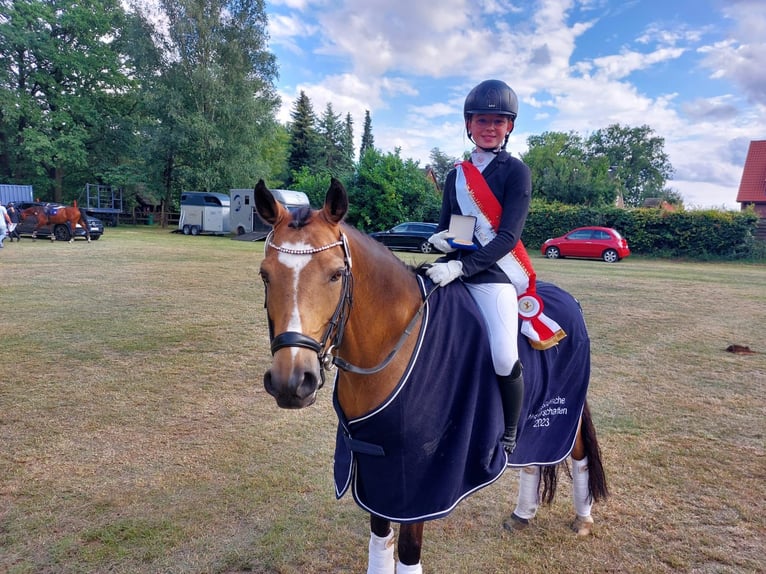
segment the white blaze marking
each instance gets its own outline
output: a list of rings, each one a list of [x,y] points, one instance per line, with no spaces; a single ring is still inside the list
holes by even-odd
[[[303,255],[279,252],[277,258],[279,262],[293,272],[293,291],[294,295],[293,304],[293,309],[288,323],[287,330],[302,333],[302,325],[298,305],[298,288],[300,273],[309,262],[311,258],[310,254]],[[282,246],[288,249],[299,251],[304,251],[312,249],[311,245],[304,243],[285,243]],[[294,359],[298,351],[298,347],[292,347],[291,352]]]

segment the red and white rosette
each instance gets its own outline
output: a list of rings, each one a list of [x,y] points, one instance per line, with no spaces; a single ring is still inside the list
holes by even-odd
[[[522,334],[526,336],[531,346],[538,350],[545,350],[554,346],[567,335],[558,323],[543,313],[544,306],[542,300],[536,293],[528,291],[518,298],[518,312],[522,321],[521,330]]]

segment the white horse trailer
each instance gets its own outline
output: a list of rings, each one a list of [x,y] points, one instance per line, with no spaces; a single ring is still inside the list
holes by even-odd
[[[181,208],[178,226],[178,230],[182,231],[185,235],[197,235],[201,233],[208,233],[222,235],[230,232],[230,197],[225,194],[208,192],[190,192],[182,192],[181,199]]]
[[[254,194],[254,189],[230,189],[231,209],[231,231],[238,236],[249,234],[254,234],[264,238],[272,227],[263,222],[255,211]],[[289,209],[293,209],[310,205],[308,197],[304,192],[281,189],[271,190],[275,198]]]

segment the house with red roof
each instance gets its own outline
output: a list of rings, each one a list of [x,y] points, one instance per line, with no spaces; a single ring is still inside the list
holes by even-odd
[[[759,140],[750,142],[736,201],[740,203],[742,211],[751,205],[761,220],[766,219],[766,140]]]

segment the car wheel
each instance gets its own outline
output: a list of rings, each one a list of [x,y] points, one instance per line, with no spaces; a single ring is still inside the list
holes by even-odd
[[[188,225],[184,225],[182,229],[183,234],[185,235],[189,235],[190,233],[190,226]]]
[[[196,236],[199,234],[199,227],[195,225],[190,228],[191,235]]]
[[[426,240],[426,241],[422,242],[420,246],[420,251],[425,254],[429,254],[433,252],[433,246],[430,242]]]
[[[67,226],[62,224],[60,224],[55,226],[53,231],[56,241],[68,241],[71,239],[71,235]]]
[[[91,240],[95,241],[99,239],[100,239],[101,235],[102,234],[91,234]]]
[[[556,247],[552,246],[545,249],[545,256],[550,259],[556,259],[560,258],[560,250]]]
[[[602,257],[605,262],[610,263],[618,262],[619,258],[618,253],[612,249],[608,249],[603,252]]]

